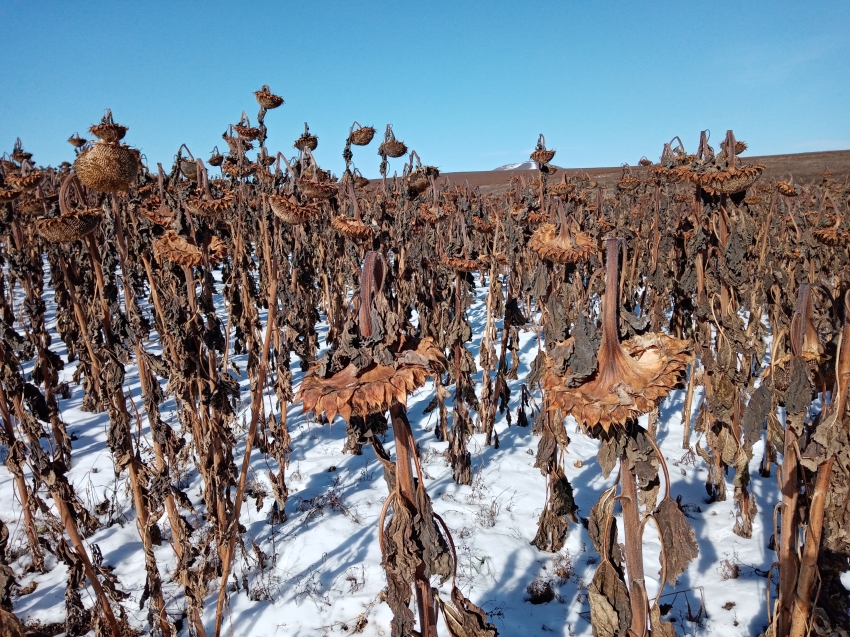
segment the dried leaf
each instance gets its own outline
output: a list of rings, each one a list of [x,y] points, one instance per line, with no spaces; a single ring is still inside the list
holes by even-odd
[[[567,534],[570,520],[577,522],[576,512],[577,508],[573,495],[572,487],[561,468],[557,467],[554,472],[549,475],[549,497],[539,520],[537,533],[531,544],[543,551],[550,552],[557,552],[563,547]]]
[[[613,512],[616,501],[615,496],[617,487],[615,485],[602,493],[598,501],[591,509],[588,524],[588,534],[597,552],[601,555],[605,555],[605,539],[607,530],[606,525],[610,517],[611,523],[611,530],[608,535],[609,549],[617,535],[616,530],[616,521],[613,517]]]
[[[453,587],[451,595],[451,604],[446,604],[437,596],[438,603],[445,619],[448,630],[451,637],[498,637],[498,632],[493,624],[487,621],[487,616],[485,612],[466,598],[457,587]]]
[[[811,402],[813,386],[806,368],[804,364],[792,364],[792,368],[790,377],[790,381],[784,397],[786,410],[789,415],[798,415],[807,413],[809,407]]]
[[[764,423],[773,408],[772,395],[773,397],[773,386],[769,383],[762,383],[753,393],[744,412],[742,420],[742,427],[744,431],[744,440],[747,449],[751,449],[754,443],[760,439]]]
[[[653,514],[658,524],[660,534],[665,549],[661,554],[662,566],[666,566],[666,582],[674,586],[678,578],[686,569],[688,564],[698,556],[699,548],[695,538],[695,534],[678,505],[670,496],[664,498]]]
[[[650,621],[652,628],[652,637],[678,637],[672,622],[666,622],[661,619],[661,613],[658,605],[654,604],[650,610]]]
[[[603,561],[597,569],[592,582],[588,590],[591,614],[591,623],[595,637],[621,637],[626,635],[631,623],[631,614],[629,593],[625,583],[613,565],[607,561]]]
[[[622,455],[625,447],[625,441],[623,436],[611,435],[613,436],[604,435],[600,437],[601,445],[597,455],[597,459],[600,465],[603,478],[607,479]]]

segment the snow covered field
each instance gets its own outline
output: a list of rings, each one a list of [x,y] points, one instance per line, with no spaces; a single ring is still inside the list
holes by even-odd
[[[290,491],[285,523],[272,523],[268,471],[272,467],[258,449],[253,450],[249,482],[253,496],[266,492],[266,498],[248,497],[240,521],[247,529],[242,550],[237,550],[223,634],[255,637],[325,635],[389,635],[390,610],[382,600],[385,577],[381,565],[377,523],[387,492],[381,466],[370,447],[361,456],[343,455],[345,422],[322,426],[301,413],[300,405],[289,405],[288,420],[293,452],[285,478]],[[472,436],[473,486],[457,486],[442,455],[447,445],[432,435],[437,415],[423,413],[434,393],[430,383],[410,398],[408,409],[435,511],[448,523],[458,551],[458,585],[469,599],[483,608],[502,635],[592,635],[587,589],[599,559],[583,525],[571,525],[567,542],[559,554],[546,554],[531,545],[545,498],[546,479],[533,467],[539,438],[527,427],[516,426],[521,381],[511,381],[511,426],[503,413],[497,419],[500,448],[485,447],[483,434]],[[729,500],[707,504],[704,486],[706,470],[700,457],[682,447],[682,407],[685,391],[673,391],[660,407],[657,440],[670,469],[672,497],[680,496],[701,551],[675,586],[661,591],[661,606],[680,635],[759,635],[767,624],[767,575],[776,553],[768,547],[779,490],[775,472],[766,479],[758,474],[764,443],[756,443],[750,470],[758,511],[750,540],[733,535],[732,477],[728,477]],[[71,384],[71,397],[59,403],[73,441],[73,466],[67,477],[89,508],[108,500],[102,528],[86,539],[90,548],[97,546],[130,597],[124,604],[134,626],[147,630],[146,611],[138,609],[145,582],[144,560],[126,474],[116,477],[106,440],[109,417],[79,410],[83,390],[71,381],[75,365],[67,364],[61,379]],[[10,529],[10,551],[20,587],[13,597],[14,611],[22,619],[51,623],[64,621],[65,566],[49,554],[47,574],[22,574],[29,561],[12,476],[0,466],[0,514]],[[596,458],[598,444],[567,423],[571,441],[564,469],[573,487],[579,516],[586,517],[601,493],[616,481],[616,471],[603,480]],[[178,619],[185,605],[181,587],[168,579],[175,565],[175,555],[166,540],[156,550],[170,615]],[[644,545],[648,593],[658,594],[659,545],[653,525],[647,525]],[[469,347],[477,361],[487,287],[479,287],[469,317],[475,335]],[[537,330],[521,331],[521,380],[537,353]],[[199,474],[184,475],[182,486],[199,512],[204,508]],[[139,383],[130,365],[125,385],[143,414]],[[216,591],[213,587],[205,605],[207,630],[213,628]],[[237,428],[240,444],[234,455],[241,459],[247,426],[244,410]],[[177,427],[173,400],[161,405],[163,419]],[[54,295],[49,288],[44,294],[50,330]],[[241,378],[243,410],[249,409],[249,382]],[[394,453],[391,432],[383,439],[389,453]],[[61,340],[56,336],[53,348],[64,358]],[[294,387],[302,374],[293,362]],[[86,605],[94,603],[90,591],[82,593]],[[692,413],[697,414],[700,397],[698,388]],[[143,419],[142,446],[149,433]],[[237,357],[234,362],[243,370],[245,361]],[[189,635],[185,621],[179,635]],[[156,353],[156,341],[146,347]],[[1,447],[0,460],[9,449]]]

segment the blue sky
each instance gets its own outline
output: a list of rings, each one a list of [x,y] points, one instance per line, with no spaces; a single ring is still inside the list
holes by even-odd
[[[850,148],[850,2],[440,2],[337,2],[313,0],[297,2],[109,2],[4,0],[0,3],[0,151],[10,151],[17,136],[40,164],[73,160],[73,149],[65,140],[77,130],[83,136],[109,106],[118,122],[131,127],[125,141],[141,150],[151,162],[169,164],[181,143],[206,160],[229,123],[236,123],[244,109],[254,122],[258,107],[251,93],[267,82],[287,103],[267,116],[269,150],[293,153],[292,144],[306,120],[319,139],[318,163],[339,173],[344,139],[353,120],[382,130],[387,123],[426,162],[447,171],[482,170],[525,160],[541,132],[558,153],[554,163],[570,167],[613,166],[659,156],[664,142],[679,134],[690,152],[696,149],[700,130],[708,128],[717,143],[729,127],[758,155]],[[366,148],[355,148],[355,163],[368,177],[378,174],[377,140]]]

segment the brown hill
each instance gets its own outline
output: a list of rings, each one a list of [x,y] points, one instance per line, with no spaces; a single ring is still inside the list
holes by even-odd
[[[790,171],[797,182],[807,182],[819,177],[820,173],[829,170],[838,175],[850,173],[850,150],[843,150],[764,156],[741,156],[745,163],[765,164],[766,168],[761,180],[778,179]],[[441,178],[447,178],[451,183],[462,185],[467,182],[473,187],[479,186],[482,192],[496,194],[508,189],[511,178],[523,175],[529,180],[537,177],[537,170],[495,170],[488,171],[444,173]],[[622,174],[622,167],[599,167],[586,169],[574,168],[559,168],[552,179],[559,180],[565,171],[567,175],[586,174],[605,187],[613,187]],[[636,176],[644,177],[647,169],[639,166],[632,166],[632,171]]]

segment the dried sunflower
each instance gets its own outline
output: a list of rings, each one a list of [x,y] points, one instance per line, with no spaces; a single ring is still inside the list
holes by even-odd
[[[74,169],[80,180],[84,185],[97,191],[111,193],[129,190],[130,186],[137,175],[140,167],[140,155],[138,151],[120,143],[94,142],[92,146],[80,152],[74,163]]]
[[[84,210],[46,219],[40,219],[35,222],[35,229],[37,233],[52,242],[61,243],[78,240],[95,231],[100,223],[101,217],[100,211],[94,210]]]
[[[259,91],[255,91],[254,94],[257,101],[262,108],[269,110],[277,108],[284,103],[284,99],[281,97],[272,93],[268,85],[263,85]]]
[[[599,423],[606,433],[612,427],[623,427],[630,420],[650,411],[674,388],[680,383],[683,373],[691,357],[689,342],[661,334],[646,334],[620,343],[617,332],[618,316],[618,241],[609,238],[607,248],[606,283],[603,310],[603,339],[597,354],[597,370],[590,380],[576,387],[569,387],[561,376],[549,369],[544,376],[543,384],[550,398],[550,409],[574,416],[585,430],[590,430]]]
[[[286,196],[276,195],[269,195],[269,201],[272,209],[275,215],[283,221],[291,225],[300,225],[317,217],[320,211],[318,206],[314,203],[299,203]]]
[[[169,231],[153,244],[154,253],[159,260],[166,259],[182,266],[195,267],[202,263],[203,257],[201,250],[195,245],[173,231]]]
[[[363,127],[357,122],[355,121],[350,131],[349,139],[352,144],[359,146],[364,146],[369,144],[372,140],[376,132],[375,128],[369,126]]]
[[[385,133],[385,139],[379,147],[378,154],[393,158],[397,158],[403,156],[407,151],[406,145],[402,142],[397,140],[392,129],[392,125],[388,123]]]
[[[554,157],[557,151],[553,150],[547,150],[543,134],[540,134],[538,140],[535,150],[531,153],[530,158],[532,160],[539,166],[548,164]]]
[[[528,245],[543,258],[556,263],[571,263],[590,256],[596,249],[593,239],[587,234],[579,230],[571,229],[563,209],[563,205],[559,200],[558,207],[558,212],[560,223],[560,228],[557,232],[554,224],[548,223],[541,225],[533,234]]]
[[[114,123],[111,109],[107,109],[102,119],[100,124],[94,125],[89,128],[89,132],[99,139],[102,142],[110,144],[116,144],[122,140],[128,131],[128,127]],[[83,144],[78,144],[79,136],[73,141],[69,140],[74,145],[79,147]]]

